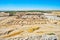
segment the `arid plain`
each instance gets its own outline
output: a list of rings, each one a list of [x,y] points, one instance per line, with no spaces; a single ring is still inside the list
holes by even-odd
[[[24,39],[24,40],[43,40],[44,39],[44,40],[46,39],[48,40],[47,38],[49,38],[50,35],[53,35],[56,36],[57,39],[56,40],[60,40],[60,11],[52,11],[52,12],[15,12],[15,14],[9,14],[9,12],[0,12],[0,40],[23,40]],[[31,36],[40,36],[40,39],[37,38],[36,39],[33,38],[27,38]],[[47,38],[44,37],[41,37],[41,36],[44,36],[45,35]],[[46,35],[48,35],[48,37]],[[54,37],[52,39],[53,40]],[[19,37],[20,37],[20,38]],[[45,38],[45,39],[44,38]]]

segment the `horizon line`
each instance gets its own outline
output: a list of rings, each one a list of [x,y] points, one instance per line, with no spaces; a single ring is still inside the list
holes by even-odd
[[[38,10],[32,9],[34,10],[28,9],[30,10],[0,10],[1,11],[60,11],[59,9],[52,9],[44,10],[46,9]]]

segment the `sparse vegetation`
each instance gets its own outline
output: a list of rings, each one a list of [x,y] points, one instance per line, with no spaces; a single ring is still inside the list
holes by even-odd
[[[48,33],[48,35],[55,35],[55,33]]]

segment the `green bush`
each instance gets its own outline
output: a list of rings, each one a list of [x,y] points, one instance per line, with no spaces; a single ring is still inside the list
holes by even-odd
[[[50,33],[47,35],[56,35],[54,33]]]

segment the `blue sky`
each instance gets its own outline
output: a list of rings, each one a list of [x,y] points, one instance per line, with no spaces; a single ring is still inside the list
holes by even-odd
[[[60,10],[60,0],[0,0],[0,10]]]

